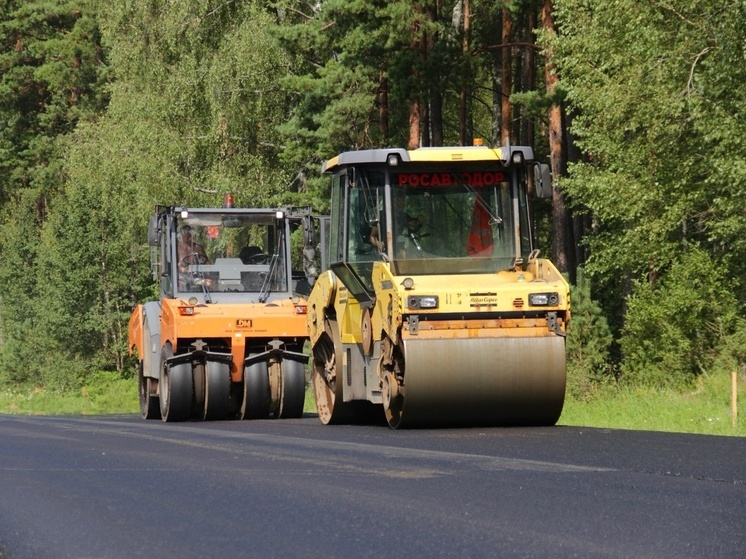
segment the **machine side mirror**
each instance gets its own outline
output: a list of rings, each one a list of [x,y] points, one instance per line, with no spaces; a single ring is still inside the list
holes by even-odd
[[[155,247],[159,246],[159,237],[158,228],[159,216],[155,215],[150,217],[148,227],[148,246]]]
[[[316,235],[313,218],[310,214],[302,217],[304,243],[303,250],[303,266],[306,277],[310,286],[313,286],[319,274],[316,264]]]
[[[534,188],[537,198],[550,198],[552,195],[552,177],[549,165],[542,163],[534,165]]]
[[[322,271],[326,271],[329,267],[329,263],[331,259],[330,251],[331,247],[330,243],[331,233],[331,215],[318,216],[319,245],[321,269]]]

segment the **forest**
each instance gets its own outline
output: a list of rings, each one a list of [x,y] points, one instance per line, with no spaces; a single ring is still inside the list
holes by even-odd
[[[539,245],[571,282],[573,311],[567,342],[570,393],[582,397],[602,383],[684,388],[703,375],[728,373],[746,362],[746,4],[739,0],[30,0],[2,0],[0,13],[0,385],[74,389],[95,371],[112,371],[127,379],[135,373],[127,346],[127,322],[135,303],[154,298],[146,226],[156,204],[217,207],[229,191],[239,206],[311,205],[319,214],[329,210],[328,183],[320,174],[321,163],[341,151],[364,148],[469,145],[478,137],[489,145],[530,145],[554,173],[553,198],[533,203]]]

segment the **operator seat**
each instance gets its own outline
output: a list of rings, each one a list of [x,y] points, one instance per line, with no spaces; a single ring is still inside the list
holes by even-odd
[[[252,245],[243,247],[239,253],[239,257],[243,264],[246,265],[254,263],[258,263],[256,257],[264,254],[262,249],[260,247]]]

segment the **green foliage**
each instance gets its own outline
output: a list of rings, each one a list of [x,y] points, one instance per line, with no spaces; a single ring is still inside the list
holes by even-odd
[[[88,368],[124,370],[127,352],[126,333],[130,310],[148,291],[147,279],[147,253],[140,238],[142,227],[138,221],[124,218],[133,214],[132,198],[122,181],[106,174],[111,168],[105,151],[101,153],[102,138],[96,134],[97,129],[83,125],[74,136],[75,141],[68,160],[68,180],[64,194],[57,196],[42,230],[42,250],[37,259],[39,277],[38,297],[44,308],[38,309],[39,327],[48,333],[48,349],[55,357],[71,362],[82,360]],[[83,366],[80,375],[87,369]]]
[[[288,10],[287,15],[275,29],[275,33],[288,52],[294,55],[294,65],[282,84],[294,94],[295,107],[289,120],[281,128],[287,140],[286,160],[301,162],[317,168],[324,159],[346,149],[368,147],[385,143],[371,126],[375,121],[375,98],[379,83],[379,74],[387,66],[386,53],[403,45],[387,35],[390,31],[389,20],[384,20],[387,9],[384,2],[349,2],[345,0],[333,0],[320,3],[311,10],[311,5],[295,9],[296,2],[282,2],[277,4]],[[397,8],[395,3],[389,10]]]
[[[30,190],[23,190],[14,197],[15,204],[6,206],[2,210],[3,216],[0,232],[0,245],[3,257],[0,261],[0,280],[4,286],[0,308],[0,319],[2,326],[2,342],[0,354],[0,381],[5,379],[15,382],[30,378],[37,382],[39,377],[38,361],[38,344],[36,339],[35,322],[32,306],[35,300],[36,273],[35,260],[38,249],[37,215],[35,211],[36,193]]]
[[[54,358],[40,350],[48,340],[47,332],[42,328],[39,313],[48,311],[44,301],[39,300],[37,257],[39,253],[40,231],[46,219],[50,201],[60,191],[65,179],[63,164],[67,136],[81,119],[101,109],[106,103],[106,92],[101,86],[107,74],[100,45],[97,27],[87,0],[29,1],[7,1],[0,8],[0,40],[3,46],[0,56],[0,195],[3,218],[0,228],[0,278],[4,279],[3,303],[0,307],[0,331],[3,335],[0,350],[1,378],[45,383],[45,368]]]
[[[223,3],[200,1],[179,4],[145,1],[105,7],[104,38],[121,77],[112,88],[112,100],[106,116],[97,127],[111,137],[111,164],[99,181],[118,184],[132,194],[133,212],[139,227],[138,243],[144,243],[147,220],[154,204],[219,205],[225,192],[234,193],[237,205],[252,207],[270,206],[296,202],[305,184],[278,162],[283,148],[276,127],[286,116],[289,100],[277,83],[287,70],[288,61],[274,44],[267,30],[273,20],[259,2]]]
[[[725,81],[744,78],[742,57],[733,51],[742,49],[738,30],[746,23],[743,6],[720,1],[699,2],[677,1],[664,6],[615,1],[592,3],[565,1],[557,4],[564,34],[557,42],[561,80],[575,111],[573,130],[590,161],[574,166],[571,179],[561,183],[568,193],[598,216],[603,231],[611,236],[593,239],[592,247],[596,253],[594,265],[605,271],[617,266],[622,252],[627,256],[623,265],[628,270],[634,261],[638,272],[665,266],[680,252],[683,238],[696,239],[718,251],[726,239],[715,236],[732,214],[743,210],[744,173],[721,171],[727,167],[738,170],[744,163],[744,147],[732,142],[731,134],[744,133],[745,124],[736,116],[746,103],[739,89],[722,88]],[[715,64],[722,72],[716,79],[708,69]],[[720,208],[727,198],[730,210]]]
[[[541,6],[532,0],[503,3],[473,0],[468,52],[464,52],[462,3],[456,0],[327,0],[315,3],[297,1],[143,0],[8,0],[0,5],[0,275],[4,287],[0,309],[0,381],[74,389],[94,371],[112,369],[127,375],[126,322],[133,304],[154,296],[145,241],[148,218],[155,204],[217,205],[229,190],[241,206],[312,205],[319,213],[328,210],[327,181],[319,177],[320,162],[344,149],[407,144],[412,106],[443,116],[444,143],[459,142],[460,94],[465,90],[470,132],[494,140],[502,53],[499,42],[504,7],[513,15],[516,42],[526,42],[525,16]],[[586,242],[593,291],[582,278],[573,291],[573,316],[567,341],[570,393],[582,397],[604,390],[610,367],[623,373],[622,382],[654,385],[685,384],[705,370],[725,370],[743,364],[743,326],[736,318],[746,311],[746,98],[743,38],[746,34],[746,4],[732,0],[674,0],[664,3],[641,3],[630,0],[554,0],[560,33],[548,41],[562,83],[554,98],[518,87],[525,50],[515,45],[514,100],[524,117],[540,123],[550,102],[563,101],[572,115],[572,133],[584,155],[558,183],[578,209],[591,214],[594,227]],[[621,347],[621,362],[611,364],[613,349]]]
[[[100,109],[106,102],[105,91],[100,87],[106,76],[96,23],[90,8],[93,0],[9,0],[0,7],[0,133],[0,201],[7,201],[14,191],[26,187],[38,188],[41,197],[60,184],[60,155],[57,149],[56,138],[73,130],[80,117]]]
[[[612,378],[609,359],[609,349],[612,342],[612,334],[600,307],[591,297],[590,283],[580,268],[577,277],[577,285],[573,286],[571,293],[572,313],[568,328],[566,343],[567,353],[567,391],[570,396],[579,399],[590,397],[599,384],[608,383]]]
[[[220,203],[225,192],[233,192],[239,205],[253,206],[274,205],[293,199],[292,192],[302,188],[278,162],[282,147],[275,129],[289,109],[288,99],[277,83],[287,70],[287,60],[274,44],[266,29],[272,21],[259,2],[217,4],[204,0],[186,3],[148,2],[143,0],[125,5],[114,4],[103,8],[104,36],[120,77],[113,87],[109,114],[117,117],[112,126],[122,126],[139,135],[138,159],[132,159],[134,174],[141,165],[154,169],[163,168],[157,183],[163,188],[149,201],[163,204],[178,203],[197,206],[212,206]]]
[[[746,8],[743,3],[719,0],[642,3],[625,0],[604,0],[590,3],[583,0],[555,1],[561,32],[552,44],[561,82],[573,115],[572,131],[585,154],[584,160],[570,166],[570,176],[558,182],[577,207],[592,213],[595,229],[585,241],[591,254],[586,267],[599,285],[606,315],[621,318],[622,369],[626,379],[658,385],[683,382],[706,369],[721,346],[721,333],[733,330],[733,315],[746,310],[746,283],[744,277],[746,222],[746,148],[741,140],[746,133],[746,94],[740,85],[746,80],[743,52]]]
[[[471,68],[476,65],[471,53],[462,53],[458,13],[459,2],[436,3],[427,1],[400,0],[392,1],[329,0],[312,6],[304,2],[287,1],[275,3],[285,16],[275,30],[280,41],[294,58],[293,70],[282,84],[294,94],[295,107],[290,118],[282,128],[286,138],[285,161],[316,168],[324,160],[342,151],[375,147],[408,145],[412,105],[418,103],[422,111],[429,110],[433,116],[440,112],[447,123],[443,132],[447,143],[458,143],[458,111],[460,91],[466,80],[486,85],[486,90],[492,92],[491,67],[480,75]],[[473,20],[482,24],[480,37],[488,37],[493,43],[494,31],[489,35],[483,31],[493,23],[492,2],[474,2]],[[480,119],[481,128],[491,135],[492,117],[490,98],[486,109],[479,103],[473,110],[474,119]]]
[[[708,370],[725,342],[723,335],[731,335],[737,330],[737,303],[730,286],[721,270],[716,267],[706,252],[692,246],[671,268],[657,284],[646,281],[639,281],[628,301],[627,317],[621,341],[624,360],[622,367],[623,380],[653,386],[683,386],[692,382],[695,376]]]
[[[40,383],[59,387],[78,385],[90,370],[114,368],[122,373],[128,369],[127,322],[134,304],[152,296],[148,250],[145,244],[147,222],[155,204],[219,205],[224,192],[234,192],[238,205],[277,205],[293,201],[290,173],[278,164],[279,143],[275,127],[287,111],[287,99],[276,83],[284,71],[284,59],[264,31],[272,20],[258,5],[200,1],[178,4],[142,1],[123,4],[100,4],[104,43],[109,47],[117,81],[109,86],[110,103],[105,114],[78,121],[76,132],[62,145],[65,155],[56,192],[46,201],[44,218],[37,221],[40,232],[34,236],[30,257],[34,299],[24,310],[32,310],[32,323],[16,343],[9,323],[3,354],[20,369],[14,378],[27,379],[31,370]]]
[[[729,374],[734,371],[739,372],[746,372],[746,320],[740,317],[736,320],[732,333],[722,333],[720,337],[723,341],[722,351],[719,352],[711,369],[717,374]]]

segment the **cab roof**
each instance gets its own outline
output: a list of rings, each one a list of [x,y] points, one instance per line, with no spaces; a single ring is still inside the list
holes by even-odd
[[[341,167],[364,164],[386,163],[390,156],[396,156],[398,162],[412,162],[427,163],[465,161],[474,162],[483,161],[488,162],[501,161],[508,165],[514,153],[520,152],[524,161],[532,161],[534,157],[532,148],[524,146],[508,146],[493,148],[482,146],[453,146],[451,147],[426,147],[413,150],[407,150],[400,148],[383,148],[344,152],[328,160],[322,164],[322,173],[330,173]]]

